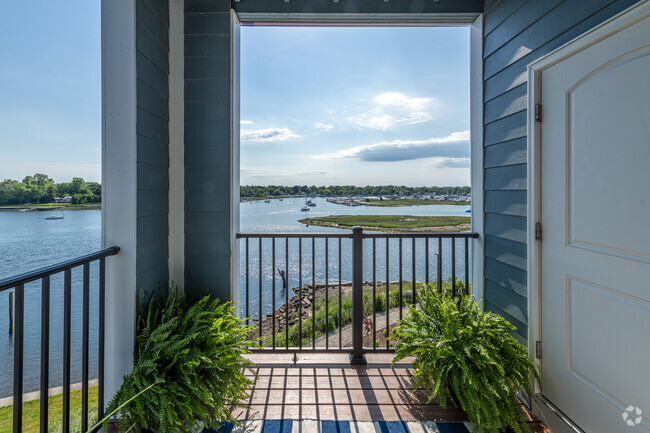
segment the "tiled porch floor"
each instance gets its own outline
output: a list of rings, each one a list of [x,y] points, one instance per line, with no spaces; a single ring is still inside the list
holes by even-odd
[[[250,399],[244,403],[250,408],[237,408],[232,414],[239,420],[273,420],[290,419],[295,420],[370,421],[467,421],[466,413],[449,405],[445,410],[435,402],[429,404],[419,395],[414,393],[410,380],[410,359],[390,368],[391,354],[367,354],[367,366],[351,366],[345,354],[301,354],[294,366],[292,354],[255,354],[249,358],[257,364],[258,378]],[[541,423],[531,417],[529,424],[534,433],[546,431]]]

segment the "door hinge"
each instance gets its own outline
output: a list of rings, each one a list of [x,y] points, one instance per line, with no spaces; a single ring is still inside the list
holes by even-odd
[[[541,222],[537,222],[535,225],[535,240],[542,240],[542,224]]]
[[[542,120],[542,105],[540,104],[536,104],[535,107],[535,121],[537,122],[541,122]]]
[[[537,359],[542,359],[542,341],[536,341],[536,347],[535,354]]]

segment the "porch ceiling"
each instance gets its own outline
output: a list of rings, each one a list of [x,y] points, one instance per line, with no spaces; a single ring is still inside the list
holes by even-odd
[[[231,6],[237,13],[243,24],[296,23],[307,23],[335,25],[347,25],[380,24],[384,22],[392,24],[424,24],[441,23],[454,24],[471,23],[483,10],[483,0],[330,0],[231,0]]]

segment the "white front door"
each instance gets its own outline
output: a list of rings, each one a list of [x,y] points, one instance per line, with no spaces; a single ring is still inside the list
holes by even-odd
[[[541,221],[544,227],[541,247],[541,338],[543,342],[542,391],[546,398],[587,433],[641,432],[650,430],[650,16],[636,13],[635,18],[594,44],[592,40],[563,60],[542,69],[540,94],[543,111],[540,146],[541,168]],[[631,406],[633,412],[624,416],[625,409]]]

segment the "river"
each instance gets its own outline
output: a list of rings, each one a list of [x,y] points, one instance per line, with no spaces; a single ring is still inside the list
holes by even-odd
[[[97,210],[64,211],[65,218],[61,220],[46,220],[47,212],[0,212],[0,279],[2,279],[99,250],[101,246],[101,211]],[[447,215],[466,216],[467,206],[434,205],[402,207],[350,207],[329,203],[323,198],[315,199],[317,205],[308,212],[300,212],[305,200],[296,199],[244,202],[240,205],[241,232],[324,232],[341,233],[338,229],[306,226],[296,221],[306,217],[353,214],[368,214]],[[29,392],[39,389],[40,357],[40,282],[27,284],[25,291],[25,336],[24,391]],[[62,347],[63,277],[57,274],[51,281],[50,362],[50,387],[61,386]],[[0,368],[0,398],[12,395],[13,341],[9,334],[8,307],[8,292],[0,293]],[[81,380],[81,308],[72,308],[71,375],[73,383]],[[96,350],[97,318],[97,265],[91,267],[90,376],[96,378],[97,362]],[[262,281],[263,293],[263,314],[273,309],[271,298],[274,269],[271,262],[271,244],[268,239],[263,245]],[[250,242],[249,285],[252,293],[257,293],[259,282],[257,241]],[[298,239],[290,240],[289,287],[298,287]],[[315,242],[316,282],[323,282],[325,275],[325,240]],[[311,282],[311,240],[303,240],[302,284]],[[330,241],[328,266],[330,281],[338,281],[338,241]],[[351,243],[347,240],[343,241],[341,279],[348,282],[351,277]],[[385,280],[385,240],[377,240],[377,280]],[[403,244],[404,280],[412,279],[411,243],[410,239]],[[73,307],[81,304],[81,268],[73,272],[72,296]],[[398,241],[390,243],[390,280],[398,279]],[[420,252],[425,244],[423,239],[416,244],[416,278],[424,281],[425,258]],[[366,239],[364,263],[364,280],[372,279],[372,241]],[[245,300],[245,243],[241,240],[240,300]],[[464,280],[464,253],[460,240],[456,252],[458,276]],[[276,242],[277,268],[284,268],[284,240]],[[430,258],[431,278],[435,278],[434,254],[438,246],[432,241]],[[281,284],[276,273],[276,307],[280,305]],[[443,277],[450,275],[450,260],[443,260]],[[256,317],[259,305],[255,298],[249,306],[252,315]],[[451,243],[447,240],[443,247],[442,256],[449,258]]]

